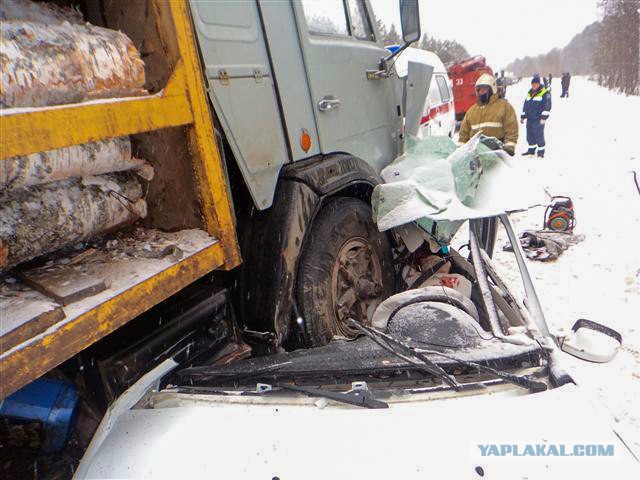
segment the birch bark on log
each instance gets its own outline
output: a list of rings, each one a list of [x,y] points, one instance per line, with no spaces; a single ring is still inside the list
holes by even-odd
[[[4,192],[0,196],[0,271],[6,270],[22,262],[107,232],[115,230],[146,216],[146,203],[142,196],[142,188],[134,173],[129,172],[117,173],[80,179],[69,179],[44,185]]]
[[[140,176],[149,180],[153,174],[152,168],[144,161],[131,158],[131,144],[129,138],[118,138],[2,160],[0,166],[0,272],[25,261],[124,226],[146,216],[146,203],[142,197],[142,188],[135,175],[129,172],[95,176],[87,176],[135,168]],[[125,34],[85,23],[80,12],[53,4],[26,0],[1,0],[0,14],[0,108],[38,107],[79,102],[94,99],[146,94],[144,66],[137,49]]]
[[[86,24],[70,24],[50,25],[36,22],[4,21],[0,24],[0,108],[23,107],[37,107],[80,102],[91,99],[142,95],[147,92],[143,89],[145,81],[144,64],[137,49],[126,35],[120,32]]]
[[[73,177],[80,177],[136,169],[150,170],[150,165],[142,159],[132,158],[131,143],[129,137],[120,137],[37,153],[5,159],[0,162],[0,189],[12,189],[38,185]]]

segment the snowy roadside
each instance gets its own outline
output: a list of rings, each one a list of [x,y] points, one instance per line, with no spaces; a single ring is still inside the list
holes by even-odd
[[[553,85],[553,104],[551,116],[546,128],[547,154],[545,159],[515,157],[517,162],[526,162],[533,179],[539,179],[552,195],[570,195],[575,203],[577,222],[576,233],[586,235],[585,241],[571,248],[553,263],[527,262],[552,331],[559,333],[568,332],[577,318],[589,318],[621,331],[624,344],[618,356],[609,364],[599,365],[571,359],[574,378],[587,391],[593,394],[611,413],[617,431],[638,454],[640,450],[640,409],[636,403],[640,397],[640,261],[640,196],[633,182],[632,170],[640,171],[640,140],[634,118],[640,110],[640,97],[628,97],[611,92],[584,78],[572,78],[570,99],[559,99],[559,82]],[[507,239],[502,228],[499,233],[495,257],[500,272],[517,294],[522,298],[522,290],[513,254],[501,250]],[[516,232],[541,227],[544,208],[538,208],[512,217]],[[507,97],[519,115],[529,83],[525,80],[508,88]],[[518,153],[526,150],[526,130],[521,126]]]

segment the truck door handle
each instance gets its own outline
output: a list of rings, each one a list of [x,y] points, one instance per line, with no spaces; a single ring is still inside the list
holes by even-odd
[[[341,104],[340,100],[331,95],[327,95],[321,99],[318,103],[318,109],[322,112],[330,111],[333,110],[337,110]]]

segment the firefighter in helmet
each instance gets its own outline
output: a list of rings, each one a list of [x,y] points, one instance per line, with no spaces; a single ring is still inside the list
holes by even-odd
[[[487,136],[496,138],[503,143],[503,148],[510,156],[514,155],[518,137],[518,123],[515,111],[507,100],[499,97],[495,79],[492,75],[485,73],[479,77],[476,83],[477,102],[466,113],[461,126],[459,137],[460,143],[466,143],[471,137],[480,132]]]

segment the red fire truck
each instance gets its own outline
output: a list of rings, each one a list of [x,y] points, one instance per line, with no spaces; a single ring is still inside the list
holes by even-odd
[[[454,97],[456,120],[462,120],[466,112],[476,101],[475,83],[480,76],[484,73],[488,73],[494,75],[492,69],[486,65],[486,59],[482,56],[474,56],[451,65],[448,69],[448,75],[452,81]]]

